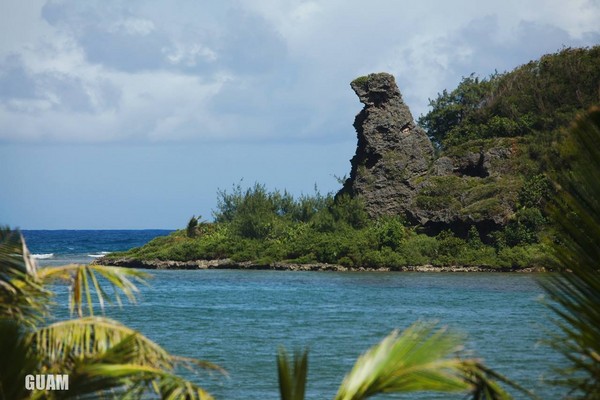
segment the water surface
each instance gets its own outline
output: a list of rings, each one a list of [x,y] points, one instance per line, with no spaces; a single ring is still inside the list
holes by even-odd
[[[134,327],[174,353],[212,361],[227,369],[229,378],[201,376],[198,381],[219,399],[278,399],[275,357],[277,346],[282,345],[289,349],[310,347],[308,399],[324,399],[333,397],[341,381],[359,355],[395,329],[402,329],[419,320],[438,320],[440,324],[465,333],[469,336],[468,348],[490,366],[536,392],[544,399],[560,398],[558,391],[540,380],[561,359],[540,342],[553,327],[549,323],[549,313],[538,299],[543,293],[536,281],[541,275],[488,273],[392,273],[236,271],[155,271],[150,287],[141,287],[141,299],[138,305],[127,305],[120,311],[110,309],[109,314]],[[27,243],[42,265],[55,265],[75,262],[86,263],[105,252],[123,250],[143,244],[155,236],[168,234],[169,231],[23,231]],[[424,399],[463,399],[465,395],[428,394],[399,398]],[[59,300],[64,306],[59,315],[66,318],[66,289],[60,288]]]
[[[174,352],[212,361],[227,369],[229,379],[210,378],[201,380],[202,384],[220,399],[274,399],[278,396],[275,363],[276,346],[283,345],[290,350],[306,347],[310,348],[308,398],[332,398],[343,377],[360,354],[394,329],[406,327],[417,320],[436,321],[468,335],[468,348],[493,368],[547,398],[557,398],[557,392],[540,380],[549,373],[552,364],[561,362],[558,356],[539,343],[547,334],[549,313],[539,300],[542,293],[536,281],[536,275],[479,273],[344,273],[322,272],[236,271],[156,271],[150,287],[143,289],[141,304],[126,307],[115,315]],[[407,398],[465,398],[462,394],[455,396],[426,394]]]

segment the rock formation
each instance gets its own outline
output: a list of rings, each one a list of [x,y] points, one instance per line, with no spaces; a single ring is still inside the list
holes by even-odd
[[[400,215],[410,223],[420,225],[433,234],[448,228],[465,236],[471,226],[476,226],[481,234],[485,235],[507,223],[514,212],[518,190],[521,183],[518,178],[508,172],[515,143],[506,142],[507,138],[487,141],[485,146],[476,144],[456,149],[436,158],[433,146],[426,134],[414,121],[408,106],[403,102],[401,94],[392,75],[385,73],[376,73],[354,80],[350,85],[365,106],[356,117],[354,123],[358,139],[356,154],[351,160],[351,172],[337,196],[347,194],[360,197],[364,200],[368,214],[373,218],[388,215]]]
[[[340,193],[346,193],[352,196],[361,196],[364,200],[370,217],[378,217],[384,215],[405,215],[415,195],[416,191],[413,181],[418,177],[426,174],[433,160],[434,152],[432,144],[424,131],[416,125],[408,106],[404,103],[400,92],[392,75],[385,73],[377,73],[354,80],[350,85],[365,106],[355,119],[354,124],[358,137],[357,151],[351,162],[351,173]]]

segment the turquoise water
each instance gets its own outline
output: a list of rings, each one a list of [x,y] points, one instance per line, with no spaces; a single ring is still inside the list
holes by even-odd
[[[394,329],[403,328],[418,320],[436,320],[468,335],[468,348],[490,366],[526,387],[535,390],[544,400],[561,398],[557,390],[540,379],[547,378],[552,366],[561,364],[560,358],[539,342],[554,328],[549,322],[549,313],[539,300],[542,292],[537,283],[540,275],[475,273],[465,274],[289,272],[257,271],[155,271],[149,287],[141,287],[141,299],[137,305],[126,304],[122,310],[111,309],[108,314],[139,330],[174,353],[212,361],[227,369],[229,375],[225,379],[218,375],[193,377],[219,399],[278,399],[275,357],[277,346],[283,345],[289,350],[310,347],[308,399],[332,399],[343,378],[359,355]],[[122,250],[141,245],[157,235],[164,235],[169,231],[24,231],[31,252],[36,254],[41,265],[53,265],[74,262],[86,263],[105,252]],[[463,399],[465,395],[427,394],[397,397],[413,399]],[[66,288],[60,288],[59,302],[65,304]],[[66,317],[64,308],[59,314]]]
[[[111,313],[175,353],[209,360],[225,368],[229,374],[228,378],[205,376],[197,381],[220,399],[278,399],[275,357],[277,346],[283,345],[289,350],[310,347],[308,399],[332,398],[345,374],[360,354],[396,328],[404,328],[418,320],[436,320],[468,335],[468,348],[493,368],[547,399],[559,398],[559,392],[542,381],[549,373],[552,365],[560,364],[560,358],[539,342],[553,326],[548,323],[549,313],[539,300],[542,292],[532,274],[484,274],[356,273],[247,271],[156,271],[150,287],[143,288],[140,304],[126,306],[120,311]],[[429,394],[400,397],[413,399],[448,398],[462,399],[465,395]]]

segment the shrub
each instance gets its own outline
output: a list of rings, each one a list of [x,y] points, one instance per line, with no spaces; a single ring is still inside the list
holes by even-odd
[[[192,216],[189,221],[187,226],[186,231],[187,236],[191,238],[196,236],[197,232],[196,230],[198,226],[198,220],[199,219],[194,216]]]
[[[399,217],[383,217],[376,222],[375,227],[377,235],[378,245],[379,249],[386,247],[396,251],[401,245],[401,241],[405,238],[406,234],[404,225]]]

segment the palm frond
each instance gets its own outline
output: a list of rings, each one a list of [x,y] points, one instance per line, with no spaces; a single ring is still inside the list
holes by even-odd
[[[178,376],[158,368],[133,364],[98,364],[84,364],[74,374],[76,383],[72,390],[82,393],[97,393],[108,388],[114,389],[122,397],[137,397],[148,392],[153,392],[159,395],[161,399],[178,400],[212,400],[213,398],[208,392],[193,383]]]
[[[6,228],[0,228],[0,316],[16,320],[30,326],[34,326],[42,321],[49,311],[51,293],[45,289],[37,276],[37,267],[28,250],[24,240],[20,232]]]
[[[462,348],[463,336],[448,331],[444,328],[437,328],[434,323],[417,322],[401,333],[394,331],[360,357],[351,371],[345,378],[335,398],[337,400],[362,400],[378,394],[421,391],[460,392],[469,393],[469,397],[475,400],[506,400],[513,398],[499,383],[500,382],[517,390],[531,398],[537,398],[534,394],[503,376],[484,366],[481,361],[474,359],[460,359],[457,354]]]
[[[175,374],[176,368],[181,367],[197,372],[200,367],[224,372],[221,368],[204,361],[174,356],[140,333],[113,320],[94,316],[94,297],[103,311],[105,303],[121,302],[121,294],[134,303],[138,291],[136,283],[145,283],[146,274],[136,270],[90,265],[72,265],[38,269],[28,250],[20,233],[6,228],[0,228],[0,400],[26,398],[97,398],[105,394],[109,397],[144,398],[147,393],[152,392],[165,399],[213,399],[206,391],[193,383]],[[51,292],[43,286],[56,280],[67,280],[71,283],[70,305],[71,313],[76,311],[80,318],[56,323],[40,328],[36,327],[48,315]],[[57,373],[70,375],[70,389],[64,392],[24,391],[24,374],[40,374]],[[107,282],[113,287],[113,297],[108,295],[102,285]]]
[[[308,369],[308,349],[301,353],[297,351],[294,353],[293,360],[290,360],[288,354],[282,346],[278,351],[277,358],[278,377],[281,400],[303,400],[305,395],[305,391]]]
[[[371,396],[382,393],[420,391],[420,390],[449,392],[456,391],[467,391],[471,386],[464,380],[461,368],[463,364],[459,359],[449,357],[462,348],[462,338],[443,329],[435,330],[434,324],[416,323],[400,334],[396,330],[369,350],[359,358],[351,371],[345,378],[335,398],[337,400],[354,400],[365,399]]]
[[[532,399],[541,399],[531,391],[493,370],[487,367],[477,360],[463,360],[462,370],[465,380],[472,385],[471,396],[472,400],[500,400],[511,399],[512,397],[499,383],[499,381]]]
[[[551,344],[564,355],[568,364],[567,368],[561,368],[562,382],[573,390],[572,394],[573,398],[589,398],[600,393],[600,179],[600,107],[595,107],[577,119],[560,149],[568,163],[568,167],[559,166],[555,178],[557,193],[550,206],[550,215],[558,227],[553,245],[553,250],[557,263],[554,267],[559,271],[557,275],[541,282],[543,287],[553,302],[550,306],[559,319],[555,322],[565,336],[552,338]]]
[[[27,334],[27,331],[17,321],[0,318],[0,400],[8,400],[23,399],[28,397],[29,393],[25,388],[24,383],[26,375],[34,373],[39,365],[39,355],[31,350],[30,338]]]
[[[71,373],[71,393],[76,393],[80,397],[86,394],[96,396],[100,393],[109,392],[114,396],[118,395],[119,398],[144,398],[144,393],[153,392],[163,398],[186,399],[213,399],[206,391],[193,383],[174,374],[171,370],[147,365],[141,365],[137,363],[139,347],[137,335],[130,335],[103,353],[76,362]]]
[[[80,318],[85,315],[84,309],[87,309],[87,315],[92,316],[94,312],[93,291],[101,310],[103,312],[105,303],[113,303],[113,299],[108,295],[98,281],[101,277],[111,285],[115,302],[120,306],[122,304],[120,292],[131,302],[135,302],[139,290],[135,283],[146,284],[146,280],[150,275],[138,270],[124,268],[95,265],[71,265],[53,267],[47,267],[39,270],[38,274],[41,281],[46,283],[58,280],[66,280],[70,282],[70,295],[69,306],[72,315],[75,311]]]
[[[136,398],[136,394],[155,390],[162,398],[185,399],[212,399],[208,393],[191,382],[177,376],[174,372],[179,365],[195,372],[200,368],[215,370],[224,373],[221,368],[211,363],[183,357],[173,356],[157,344],[138,332],[109,319],[100,317],[86,317],[72,320],[58,322],[38,330],[34,334],[33,347],[37,353],[43,354],[43,370],[47,373],[70,373],[71,392],[79,396],[107,391],[116,392],[121,397],[127,395]]]
[[[135,358],[129,361],[137,364],[172,370],[175,361],[166,350],[136,331],[108,318],[98,317],[86,317],[65,321],[61,321],[39,329],[34,332],[34,345],[38,353],[43,354],[49,370],[64,369],[66,365],[77,360],[91,359],[104,354],[119,343],[129,337],[134,337],[136,347]]]

